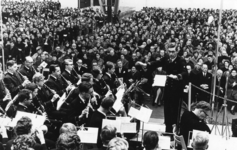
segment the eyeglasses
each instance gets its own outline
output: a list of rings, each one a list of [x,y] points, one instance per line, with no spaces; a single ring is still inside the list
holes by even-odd
[[[170,50],[167,52],[171,53],[175,53],[177,51],[170,51]]]
[[[208,117],[209,116],[207,112],[203,110],[202,111],[205,115],[206,116]]]
[[[65,64],[68,65],[74,65],[72,64]]]

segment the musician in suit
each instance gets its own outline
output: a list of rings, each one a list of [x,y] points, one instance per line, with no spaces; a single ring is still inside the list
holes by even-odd
[[[111,62],[107,62],[105,66],[105,73],[102,78],[109,87],[113,94],[115,94],[117,92],[116,87],[117,89],[116,85],[115,80],[116,82],[116,76],[114,75],[115,69],[115,65]]]
[[[6,86],[10,92],[12,97],[13,97],[22,89],[26,86],[26,84],[30,83],[29,80],[24,80],[22,76],[17,72],[17,67],[18,69],[16,62],[12,60],[9,60],[7,63],[7,71],[4,77],[4,79],[3,79]]]
[[[127,81],[128,85],[129,86],[137,81],[141,79],[141,77],[140,73],[134,65],[131,69],[131,70],[128,74],[128,83]]]
[[[45,83],[49,88],[55,91],[58,95],[62,96],[64,92],[69,91],[71,88],[71,86],[66,83],[61,77],[61,70],[59,66],[57,65],[51,65],[49,69],[50,75],[48,79]]]
[[[65,66],[65,70],[63,71],[62,76],[67,80],[74,84],[75,83],[77,83],[79,79],[79,78],[75,71],[73,71],[73,61],[70,59],[66,59],[64,62]]]
[[[100,136],[100,134],[101,132],[103,119],[106,119],[106,115],[111,109],[113,105],[115,100],[114,99],[113,97],[109,96],[110,97],[105,97],[102,101],[102,102],[99,108],[95,111],[93,113],[90,119],[89,124],[88,126],[91,127],[95,127],[99,129],[97,141],[97,147],[100,148],[103,146]]]
[[[89,71],[88,70],[88,69],[83,66],[83,62],[82,59],[78,59],[77,62],[77,66],[75,68],[75,72],[76,70],[77,74],[81,75]]]
[[[185,60],[178,56],[178,50],[177,50],[175,41],[171,41],[171,43],[168,47],[168,51],[169,57],[164,57],[157,61],[145,63],[139,62],[137,62],[137,65],[146,66],[148,67],[148,69],[154,70],[158,67],[162,67],[166,72],[168,76],[165,87],[164,95],[163,100],[164,98],[164,116],[166,128],[166,132],[172,133],[172,129],[173,129],[172,125],[174,124],[178,124],[179,121],[181,108],[180,103],[182,97],[183,83],[183,76],[186,72],[185,65]]]
[[[38,90],[37,99],[38,99],[39,105],[43,105],[44,108],[41,109],[47,109],[45,110],[49,113],[51,113],[51,112],[56,110],[56,104],[53,103],[59,98],[59,96],[56,92],[56,91],[49,89],[46,87],[48,85],[44,85],[44,76],[42,74],[38,73],[36,73],[33,77],[33,81],[36,85]],[[43,106],[38,106],[41,107]]]
[[[127,82],[128,70],[125,68],[123,66],[122,60],[118,60],[117,63],[117,69],[116,67],[115,72],[118,78],[122,78],[122,79],[124,83]]]
[[[212,74],[208,72],[208,66],[205,64],[203,64],[202,67],[202,71],[203,72],[199,73],[198,78],[198,83],[200,88],[201,88],[205,91],[207,91],[205,92],[201,91],[200,89],[199,92],[199,97],[198,95],[199,99],[198,100],[200,101],[205,100],[203,101],[209,102],[210,98],[210,94],[206,93],[207,92],[212,92],[211,91],[212,75]]]
[[[35,67],[34,69],[33,65],[33,60],[31,56],[28,56],[24,59],[26,59],[25,62],[25,63],[21,69],[19,71],[22,75],[26,76],[31,82],[32,80],[33,75],[36,73]]]
[[[92,70],[93,80],[93,84],[94,82],[93,87],[94,91],[100,95],[100,96],[104,96],[108,91],[109,90],[106,84],[102,78],[103,74],[101,69],[97,68],[96,68]]]
[[[93,88],[91,84],[87,82],[83,82],[81,83],[80,83],[77,92],[78,90],[78,95],[75,97],[71,97],[74,99],[69,101],[71,101],[72,102],[69,104],[71,108],[71,110],[68,116],[68,122],[74,123],[75,124],[79,126],[86,123],[87,125],[88,123],[88,117],[89,119],[92,113],[92,110],[90,106],[90,101],[93,94]]]
[[[25,89],[21,90],[18,94],[18,96],[15,101],[14,105],[17,106],[17,111],[21,111],[25,112],[32,113],[31,108],[30,110],[30,106],[32,102],[33,98],[32,91]]]

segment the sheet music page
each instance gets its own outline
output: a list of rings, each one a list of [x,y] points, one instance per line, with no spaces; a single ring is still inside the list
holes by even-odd
[[[81,140],[81,143],[86,143],[95,144],[97,143],[98,133],[98,128],[85,127],[87,128],[82,128],[77,131],[77,133],[79,136]]]
[[[159,148],[162,149],[170,149],[171,142],[170,141],[170,137],[166,136],[159,136],[159,143],[158,141],[159,145]]]
[[[136,133],[136,123],[121,123],[121,132],[124,133]]]
[[[165,75],[155,75],[153,85],[152,86],[166,87],[165,86],[167,78],[167,76]]]
[[[134,118],[136,118],[136,117],[139,112],[139,110],[133,107],[130,107],[128,114],[130,116]]]
[[[137,113],[136,119],[137,119],[143,122],[147,123],[149,120],[151,116],[152,112],[152,110],[150,109],[144,108],[146,107],[141,107],[138,114]]]
[[[61,107],[65,101],[66,97],[66,93],[64,93],[58,101],[57,104],[57,110],[60,110]]]
[[[118,133],[119,132],[121,131],[121,120],[115,120],[103,119],[102,126],[102,128],[107,125],[112,125],[110,126],[116,127]]]

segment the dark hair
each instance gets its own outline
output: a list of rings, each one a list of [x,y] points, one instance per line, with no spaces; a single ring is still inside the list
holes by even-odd
[[[51,74],[56,71],[56,68],[60,66],[56,65],[51,65],[49,69],[49,73]]]
[[[78,137],[77,133],[71,132],[64,132],[66,133],[62,133],[59,137],[56,143],[56,149],[59,150],[75,150],[79,149],[81,144],[80,141],[81,141],[79,135]]]
[[[110,70],[116,66],[112,63],[113,62],[108,61],[105,66],[105,71],[108,72],[106,71]]]
[[[116,127],[110,126],[111,125],[108,125],[104,126],[100,134],[101,139],[103,144],[107,145],[111,139],[112,139],[116,137],[116,133],[117,131]]]
[[[92,73],[92,74],[94,78],[98,77],[98,76],[100,73],[100,69],[96,68],[94,68],[91,73]]]
[[[17,63],[13,60],[9,60],[7,63],[7,67],[11,67],[15,64]]]
[[[17,105],[19,102],[23,102],[25,99],[29,99],[30,98],[30,94],[33,92],[27,89],[24,89],[22,90],[18,93],[18,96],[15,101]]]
[[[106,97],[102,100],[101,105],[104,109],[108,109],[113,106],[115,100],[114,100],[113,96],[110,96]]]
[[[146,150],[150,150],[155,148],[157,146],[159,139],[157,132],[153,131],[147,131],[144,135],[144,137],[143,144],[146,149]]]
[[[31,136],[26,134],[24,135],[17,136],[13,141],[12,144],[12,150],[29,150],[30,148],[34,148],[34,146],[36,143],[35,139]]]
[[[15,133],[15,134],[19,136],[19,135],[28,134],[31,132],[32,124],[32,120],[28,117],[22,117],[22,118],[18,120],[16,125],[14,129]]]
[[[88,92],[91,87],[92,89],[92,85],[90,83],[83,81],[85,82],[80,83],[78,88],[81,94],[83,92],[87,93]]]
[[[33,83],[30,83],[26,85],[25,89],[29,90],[33,92],[37,87],[37,85]]]
[[[90,82],[91,78],[93,78],[93,75],[90,73],[84,73],[81,78],[82,82],[85,81],[86,82]]]

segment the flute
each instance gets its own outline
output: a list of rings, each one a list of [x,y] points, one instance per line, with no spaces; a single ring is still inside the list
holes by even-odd
[[[45,84],[43,84],[48,90],[54,94],[56,94],[56,92],[50,88]]]
[[[81,75],[78,74],[74,68],[71,69],[75,72],[79,79],[81,78]]]
[[[21,76],[24,80],[30,80],[26,77],[28,76],[21,75],[23,74],[19,72],[21,71],[17,71]]]

